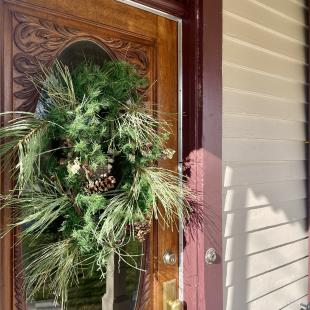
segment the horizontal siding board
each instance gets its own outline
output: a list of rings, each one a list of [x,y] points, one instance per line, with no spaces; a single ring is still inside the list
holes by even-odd
[[[305,238],[307,237],[306,221],[298,221],[296,222],[282,225],[276,227],[268,228],[264,230],[247,233],[246,235],[237,235],[226,239],[225,250],[225,260],[230,260],[234,257],[239,257],[243,255],[249,255],[258,252],[263,251]]]
[[[263,252],[253,254],[253,255],[237,257],[236,252],[229,258],[233,258],[233,260],[226,262],[225,266],[226,272],[226,280],[225,285],[228,286],[232,285],[234,282],[238,281],[238,274],[243,274],[246,279],[251,278],[271,271],[301,259],[307,257],[308,251],[308,239],[304,239],[279,247],[273,249],[269,249]]]
[[[280,55],[284,56],[302,63],[306,63],[306,55],[307,51],[301,44],[294,42],[282,37],[278,36],[274,33],[268,32],[256,26],[251,24],[247,24],[243,21],[229,14],[224,14],[223,29],[224,35],[256,46]]]
[[[307,285],[307,278],[305,277],[276,290],[254,301],[247,303],[245,299],[246,299],[246,291],[242,291],[237,287],[228,287],[227,298],[228,302],[227,303],[226,310],[276,310],[282,309],[282,308],[291,303],[292,300],[296,300],[296,296],[300,296],[301,294],[305,294],[306,289]],[[297,307],[296,310],[300,310]]]
[[[305,27],[302,25],[294,22],[283,17],[271,10],[266,7],[260,6],[256,3],[248,0],[236,0],[232,1],[224,1],[224,10],[230,12],[247,19],[269,29],[290,37],[301,42],[305,42]]]
[[[306,164],[306,126],[308,110],[307,94],[308,26],[305,22],[306,15],[305,2],[301,0],[224,0],[223,5],[223,175],[223,226],[225,290],[225,310],[298,309],[300,301],[307,295],[308,235],[306,219],[307,215]]]
[[[302,180],[306,178],[306,165],[305,161],[292,161],[260,162],[252,162],[248,163],[243,161],[234,163],[230,162],[224,162],[223,169],[223,187],[230,187],[238,185],[250,185],[262,183],[266,183],[282,181],[289,180]]]
[[[308,10],[309,6],[309,4],[307,0],[289,0],[292,1],[295,3],[296,3],[300,5]]]
[[[280,310],[299,310],[300,308],[300,306],[303,302],[303,304],[307,304],[308,302],[308,294],[306,294],[306,295],[300,298],[299,298],[293,302],[292,302],[288,305],[281,308]]]
[[[306,141],[306,128],[305,123],[301,122],[290,121],[282,120],[275,121],[271,119],[267,119],[248,116],[247,117],[241,116],[229,115],[225,115],[223,119],[223,133],[224,137],[233,138],[253,138],[268,139],[287,140]]]
[[[274,140],[252,139],[230,138],[223,138],[223,157],[224,161],[262,161],[295,160],[305,160],[305,143],[302,141],[288,141]]]
[[[289,201],[302,199],[306,198],[307,194],[306,187],[306,183],[302,180],[296,180],[294,181],[288,181],[251,185],[253,186],[241,186],[225,189],[223,191],[223,195],[224,211],[226,212],[233,211],[239,209],[244,209],[262,206],[266,206],[285,201]]]
[[[229,114],[250,115],[269,118],[275,119],[279,119],[299,121],[303,122],[306,121],[306,116],[305,111],[307,106],[303,101],[296,103],[287,102],[273,98],[268,97],[257,94],[251,94],[230,89],[224,88],[223,95],[223,110],[224,114]]]
[[[305,93],[306,89],[304,84],[287,81],[248,70],[239,68],[224,64],[223,67],[223,84],[227,87],[260,94],[267,95],[279,98],[284,98],[292,101],[301,102],[305,99]]]
[[[250,1],[262,4],[272,9],[276,12],[284,15],[288,17],[296,22],[300,24],[304,24],[305,18],[305,13],[303,9],[301,9],[299,5],[289,0],[250,0]]]
[[[307,264],[307,257],[292,263],[276,269],[269,272],[255,277],[250,279],[239,279],[240,283],[233,283],[232,286],[238,287],[240,290],[240,286],[245,286],[246,295],[245,297],[247,302],[249,302],[259,298],[272,292],[280,288],[296,281],[306,276]]]
[[[223,60],[227,62],[233,63],[237,65],[257,70],[295,81],[301,82],[305,82],[305,65],[288,60],[273,54],[267,53],[264,51],[251,46],[248,46],[235,41],[228,38],[223,39]]]
[[[288,304],[298,296],[301,294],[306,294],[308,281],[307,277],[305,277],[273,292],[248,304],[248,307],[245,309],[251,310],[274,309],[278,309],[282,308]]]
[[[232,213],[225,214],[225,229],[224,236],[229,237],[238,234],[242,234],[253,231],[287,223],[299,220],[305,219],[307,215],[307,203],[306,199],[299,199],[301,200],[286,201],[248,210],[237,210]]]

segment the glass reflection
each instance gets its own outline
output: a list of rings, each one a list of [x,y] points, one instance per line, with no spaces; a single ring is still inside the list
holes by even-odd
[[[99,279],[95,272],[90,278],[83,275],[79,275],[79,286],[69,289],[68,303],[67,310],[134,310],[136,302],[138,286],[139,286],[140,271],[131,267],[123,261],[119,261],[117,257],[111,256],[106,279]],[[61,52],[58,58],[63,63],[71,69],[88,59],[99,65],[106,60],[111,58],[107,52],[95,42],[83,40],[78,42],[73,43]],[[54,296],[48,296],[43,290],[35,296],[33,301],[27,303],[28,310],[61,310],[61,306],[54,304]],[[135,262],[130,262],[130,264],[139,266],[142,259],[142,244],[138,241],[134,241],[127,245],[126,251],[131,254],[135,255]],[[40,100],[38,100],[37,113],[40,113]],[[51,238],[54,232],[51,231],[47,238]],[[37,241],[44,245],[44,239]],[[28,262],[25,259],[24,264],[26,268]],[[27,248],[27,241],[22,245]]]
[[[99,280],[95,275],[91,277],[84,277],[80,274],[79,282],[79,286],[69,289],[69,299],[67,307],[68,310],[134,310],[136,305],[137,291],[139,283],[140,273],[139,269],[135,268],[130,267],[128,264],[111,255],[107,275],[105,279]],[[42,291],[35,296],[34,301],[28,303],[28,310],[61,310],[60,305],[55,305],[53,296],[47,296],[46,293]],[[140,268],[142,257],[142,244],[137,241],[133,241],[128,245],[126,250],[133,255],[135,255],[135,263]],[[130,264],[134,264],[131,260]]]

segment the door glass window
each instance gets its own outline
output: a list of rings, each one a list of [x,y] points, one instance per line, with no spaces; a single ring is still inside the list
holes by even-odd
[[[131,310],[135,309],[140,276],[140,271],[119,260],[117,257],[111,256],[109,260],[109,265],[107,275],[105,279],[101,279],[94,271],[93,276],[78,275],[79,281],[79,286],[70,288],[68,299],[68,310],[102,310],[111,310],[115,309],[122,310]],[[91,61],[98,65],[102,64],[107,60],[111,60],[111,56],[98,44],[92,41],[83,40],[73,43],[62,51],[58,58],[62,63],[66,65],[71,69],[86,61]],[[54,303],[54,296],[49,296],[45,291],[39,291],[33,299],[27,303],[28,310],[50,310],[61,309],[60,306]],[[143,245],[138,241],[133,241],[127,245],[126,251],[135,255],[136,265],[141,267],[142,254],[141,256]],[[42,114],[42,102],[39,98],[36,111]],[[44,236],[38,242],[44,243],[44,238],[49,238],[52,236]],[[24,242],[23,247],[27,251],[27,242]],[[24,264],[25,268],[29,263],[25,258]]]

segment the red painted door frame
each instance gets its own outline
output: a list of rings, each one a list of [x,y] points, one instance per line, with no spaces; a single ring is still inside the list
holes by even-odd
[[[203,217],[203,224],[198,226],[193,223],[186,232],[185,237],[184,260],[184,297],[188,310],[223,310],[222,218],[222,0],[196,0],[191,2],[191,16],[184,19],[184,73],[185,83],[184,88],[185,92],[184,103],[184,158],[185,162],[189,159],[191,170],[190,184],[201,193],[202,204],[201,213]],[[214,265],[205,264],[205,251],[210,248],[215,248],[218,257]]]
[[[193,221],[186,230],[184,238],[184,292],[185,308],[189,310],[223,310],[223,278],[222,247],[222,0],[188,0],[180,1],[172,0],[168,1],[158,0],[135,0],[135,1],[179,17],[183,18],[183,71],[184,87],[183,150],[185,166],[189,172],[189,185],[200,193],[201,199],[201,205],[198,212],[198,217],[202,217],[204,221]],[[218,257],[214,265],[207,265],[204,258],[207,248],[215,248]]]
[[[307,133],[307,141],[306,145],[307,159],[307,183],[308,181],[307,188],[307,197],[309,197],[310,197],[310,180],[309,182],[310,174],[310,143],[309,145],[310,139],[310,127],[309,123],[310,121],[310,110],[308,107],[307,118],[307,122],[308,126]],[[310,306],[310,207],[309,198],[308,199],[307,217],[308,221],[308,306]],[[310,57],[310,50],[308,47],[308,63],[307,78],[307,82],[309,83],[310,79],[310,67],[309,63]],[[306,101],[309,103],[310,97],[310,86],[308,84],[306,93],[307,95]],[[308,28],[310,25],[310,15],[308,12],[306,15],[306,21]],[[307,34],[307,42],[309,45],[310,41],[310,31],[308,31]],[[309,1],[307,0],[305,4],[309,5]]]

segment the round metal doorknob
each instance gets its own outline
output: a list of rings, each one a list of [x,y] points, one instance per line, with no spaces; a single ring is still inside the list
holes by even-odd
[[[214,264],[216,262],[217,258],[217,254],[215,249],[214,248],[210,248],[206,251],[205,258],[205,262],[208,264]]]
[[[167,265],[175,265],[177,261],[177,257],[176,256],[171,250],[169,250],[165,252],[163,256],[163,262]]]

